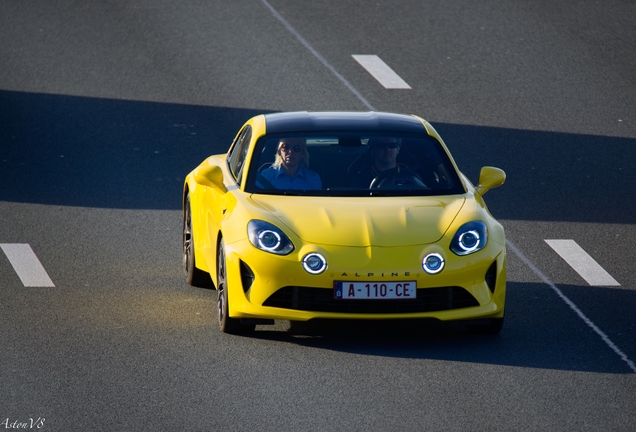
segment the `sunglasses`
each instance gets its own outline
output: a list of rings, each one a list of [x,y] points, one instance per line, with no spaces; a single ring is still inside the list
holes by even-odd
[[[287,152],[291,151],[295,153],[298,153],[302,152],[302,146],[300,145],[295,145],[291,146],[283,145],[281,147],[281,151]]]

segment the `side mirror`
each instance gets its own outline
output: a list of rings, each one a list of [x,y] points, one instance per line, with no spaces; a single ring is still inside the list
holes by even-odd
[[[506,175],[504,171],[498,168],[486,166],[482,167],[479,178],[479,183],[476,188],[476,192],[483,196],[488,190],[497,187],[503,184],[506,179]]]
[[[220,189],[223,193],[227,192],[227,189],[223,182],[223,173],[221,167],[215,165],[211,165],[213,166],[200,167],[195,170],[194,174],[194,178],[197,183],[205,186]]]

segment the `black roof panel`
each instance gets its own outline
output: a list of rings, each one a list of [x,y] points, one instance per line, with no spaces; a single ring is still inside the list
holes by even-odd
[[[415,117],[409,115],[378,112],[290,112],[265,114],[267,133],[311,132],[318,131],[389,131],[417,133],[427,132],[420,120]]]

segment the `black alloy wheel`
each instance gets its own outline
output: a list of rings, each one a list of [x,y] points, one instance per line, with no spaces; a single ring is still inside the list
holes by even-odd
[[[209,287],[212,285],[210,277],[208,273],[201,270],[196,267],[193,238],[192,225],[192,214],[189,193],[185,199],[183,222],[183,267],[187,283],[193,286],[200,287]]]
[[[256,325],[242,325],[240,319],[229,317],[229,310],[227,276],[227,271],[224,244],[222,238],[218,245],[217,264],[217,308],[219,327],[223,333],[234,334],[239,334],[254,331]]]

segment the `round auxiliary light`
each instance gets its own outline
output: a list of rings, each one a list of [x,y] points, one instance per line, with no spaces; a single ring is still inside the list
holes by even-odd
[[[324,272],[327,268],[327,263],[324,257],[318,253],[310,253],[304,256],[302,261],[303,267],[308,273],[316,275]]]
[[[281,243],[281,239],[280,235],[276,232],[271,230],[264,230],[258,234],[258,239],[260,244],[264,249],[269,251],[274,250],[279,247]]]
[[[479,233],[475,230],[471,230],[461,234],[458,239],[459,241],[458,243],[461,249],[467,253],[473,252],[479,247],[480,241],[480,237]]]
[[[436,253],[430,253],[424,257],[422,263],[422,267],[426,273],[431,274],[437,274],[443,269],[444,265],[444,259],[440,254]]]

